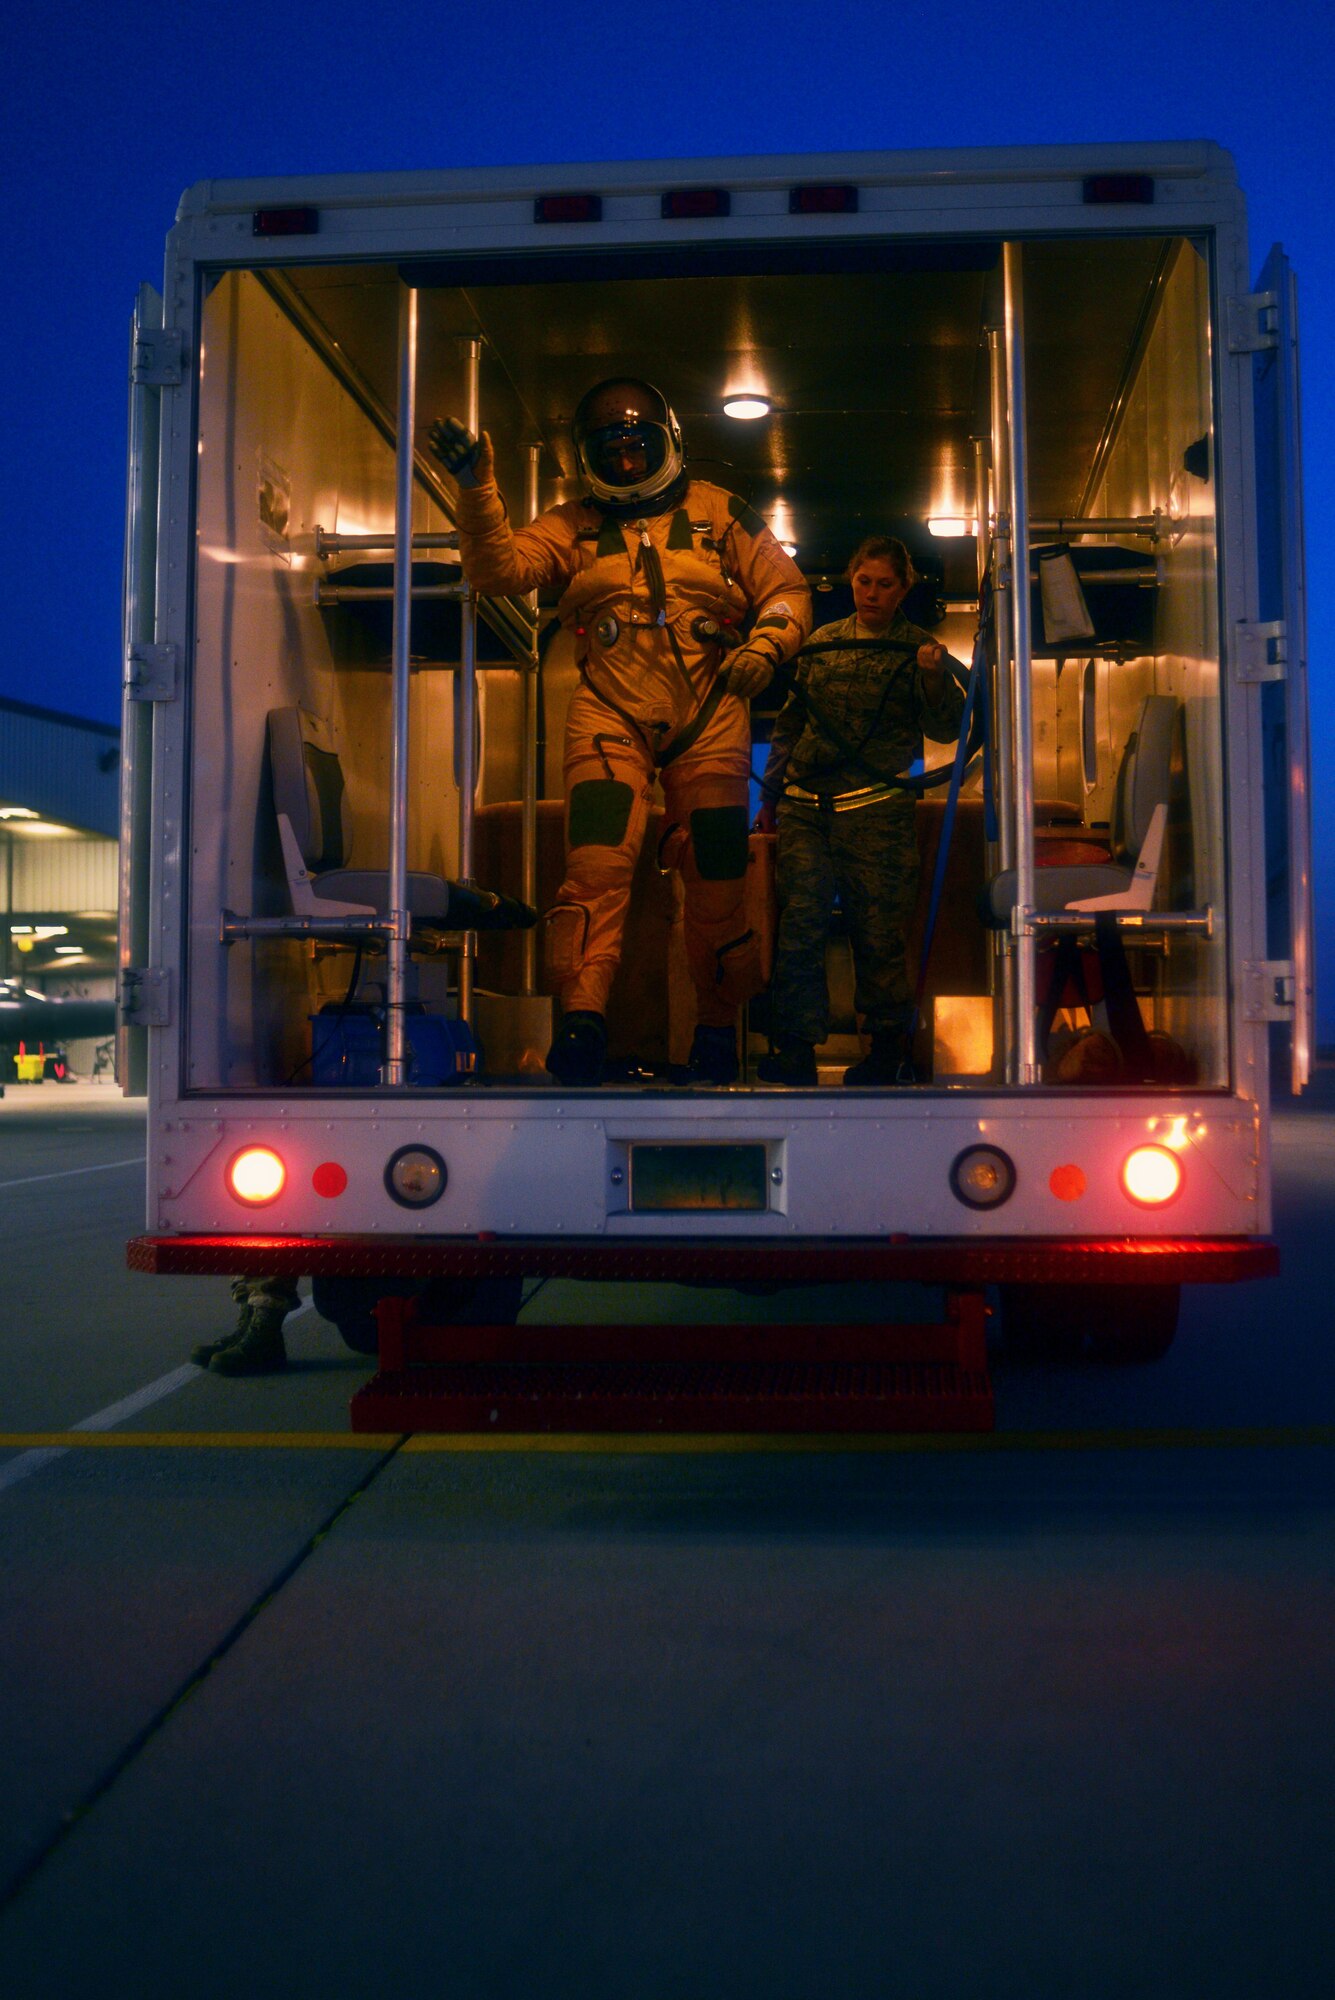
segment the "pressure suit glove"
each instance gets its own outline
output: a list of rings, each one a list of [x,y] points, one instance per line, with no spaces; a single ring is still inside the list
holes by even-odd
[[[462,487],[474,487],[490,481],[494,476],[494,454],[488,433],[484,430],[477,438],[458,419],[448,417],[433,423],[427,439],[431,451]]]
[[[728,659],[724,672],[728,691],[743,700],[752,700],[767,687],[775,672],[775,663],[767,649],[743,646]]]

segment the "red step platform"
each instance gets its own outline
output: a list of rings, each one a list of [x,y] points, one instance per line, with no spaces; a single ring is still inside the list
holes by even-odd
[[[946,1318],[940,1324],[819,1326],[432,1326],[420,1322],[414,1300],[386,1299],[379,1305],[380,1370],[351,1400],[353,1432],[566,1433],[815,1433],[980,1432],[994,1429],[994,1404],[985,1351],[985,1308],[981,1290],[948,1293]]]

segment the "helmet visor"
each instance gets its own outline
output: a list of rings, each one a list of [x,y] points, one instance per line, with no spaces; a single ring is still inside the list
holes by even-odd
[[[589,473],[611,488],[635,489],[654,476],[665,464],[672,443],[665,428],[652,422],[622,423],[599,427],[577,436],[577,442]]]

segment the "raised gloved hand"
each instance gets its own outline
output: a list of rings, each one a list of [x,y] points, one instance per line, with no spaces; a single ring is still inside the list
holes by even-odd
[[[723,671],[728,691],[743,700],[752,700],[767,687],[775,671],[774,662],[767,649],[743,646],[729,658]]]
[[[458,419],[448,417],[433,423],[428,436],[429,448],[462,487],[474,487],[494,478],[494,454],[488,433],[484,430],[477,438]]]

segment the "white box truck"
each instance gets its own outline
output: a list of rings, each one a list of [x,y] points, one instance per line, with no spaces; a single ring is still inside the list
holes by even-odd
[[[150,1100],[146,1231],[129,1253],[140,1270],[310,1273],[323,1309],[363,1346],[373,1299],[432,1282],[447,1293],[536,1273],[776,1284],[838,1274],[998,1292],[1017,1341],[1152,1356],[1172,1338],[1180,1284],[1272,1272],[1268,1115],[1272,1035],[1302,1088],[1312,1048],[1311,882],[1294,281],[1278,249],[1254,278],[1232,160],[1210,143],[649,162],[198,184],[169,235],[163,294],[142,288],[133,333],[126,609],[122,1077]],[[848,611],[842,571],[864,534],[901,536],[923,577],[916,612],[976,674],[991,723],[956,784],[927,786],[916,809],[924,873],[910,954],[923,961],[916,1083],[877,1090],[841,1086],[860,1033],[837,920],[828,947],[833,1024],[814,1089],[763,1086],[764,1000],[738,1024],[746,1059],[736,1086],[681,1089],[671,1081],[693,1028],[675,885],[646,842],[609,1019],[608,1081],[566,1090],[542,1070],[553,1004],[532,932],[480,936],[412,915],[410,880],[474,881],[543,908],[561,879],[561,724],[578,673],[573,640],[539,600],[477,598],[459,566],[454,484],[424,446],[431,420],[451,413],[490,431],[511,512],[529,516],[578,491],[567,425],[588,385],[618,372],[654,381],[679,414],[694,469],[740,495],[797,554],[821,624]],[[764,840],[753,839],[753,910],[771,925]],[[766,414],[739,422],[723,406],[743,394]],[[754,707],[759,760],[774,701]]]

